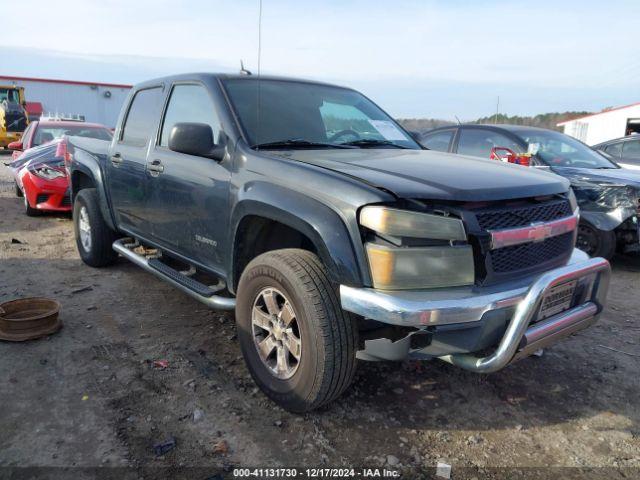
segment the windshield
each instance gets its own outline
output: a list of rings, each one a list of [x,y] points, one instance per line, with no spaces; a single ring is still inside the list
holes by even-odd
[[[112,136],[111,132],[106,128],[102,127],[88,127],[80,123],[76,126],[39,126],[35,133],[31,147],[45,144],[63,136],[77,136],[111,141]]]
[[[593,168],[618,168],[615,164],[608,160],[603,156],[582,143],[564,134],[552,131],[530,130],[520,130],[516,133],[529,145],[529,153],[535,155],[548,166],[555,167]]]
[[[357,148],[391,148],[395,145],[405,148],[420,149],[419,145],[410,137],[384,112],[361,94],[352,90],[310,83],[264,79],[245,78],[224,80],[224,86],[249,143],[253,146],[285,142],[289,148],[301,147],[304,142],[330,147],[334,145],[352,145]]]
[[[0,91],[0,102],[5,101],[12,103],[20,103],[19,93],[19,89],[15,89],[1,88]]]

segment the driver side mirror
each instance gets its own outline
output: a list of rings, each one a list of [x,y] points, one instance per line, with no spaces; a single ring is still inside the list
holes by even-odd
[[[23,142],[21,141],[13,141],[15,142],[10,142],[7,146],[7,147],[9,150],[18,151],[22,151],[23,149]]]
[[[225,150],[224,145],[215,145],[213,138],[213,132],[211,126],[207,124],[201,123],[182,122],[174,125],[171,130],[168,145],[170,150],[185,154],[210,158],[217,160],[222,160]]]

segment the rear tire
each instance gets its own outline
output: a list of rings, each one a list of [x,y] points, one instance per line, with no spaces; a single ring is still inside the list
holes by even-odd
[[[119,255],[112,249],[112,244],[118,237],[117,233],[110,229],[104,220],[99,207],[99,199],[95,188],[81,189],[75,198],[73,210],[73,220],[76,243],[79,254],[84,263],[93,267],[103,267],[114,263]]]
[[[355,318],[341,309],[337,292],[329,280],[326,269],[317,256],[308,251],[296,249],[282,249],[262,254],[249,263],[241,276],[237,293],[236,316],[240,344],[246,364],[254,380],[267,396],[290,412],[307,412],[332,401],[342,394],[352,381],[356,366],[357,329]],[[259,352],[259,345],[271,338],[271,342]],[[286,368],[280,368],[280,353],[285,346],[282,363]],[[269,298],[274,299],[273,304],[268,302]]]
[[[599,230],[587,221],[581,220],[579,226],[576,246],[587,253],[590,257],[602,257],[608,260],[612,258],[616,251],[616,247],[617,239],[614,231],[609,231]]]
[[[22,198],[24,194],[17,183],[16,181],[15,184],[15,193],[17,197]]]

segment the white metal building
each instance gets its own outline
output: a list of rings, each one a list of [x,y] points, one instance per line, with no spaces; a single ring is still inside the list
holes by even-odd
[[[569,135],[582,141],[589,145],[594,145],[609,140],[625,136],[635,132],[640,134],[640,102],[631,105],[609,109],[601,112],[559,123],[556,125],[564,127],[564,133]]]
[[[74,115],[84,116],[85,121],[103,124],[109,127],[115,127],[121,107],[132,85],[64,80],[18,77],[0,75],[0,85],[13,85],[25,87],[25,96],[28,103],[27,109],[31,117],[34,110],[43,114]]]

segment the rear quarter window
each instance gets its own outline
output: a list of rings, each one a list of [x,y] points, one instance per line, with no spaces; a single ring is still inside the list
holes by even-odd
[[[424,146],[430,150],[442,151],[443,152],[448,152],[451,141],[454,135],[454,130],[447,130],[445,131],[436,132],[429,134],[429,133],[425,135],[420,143]]]

